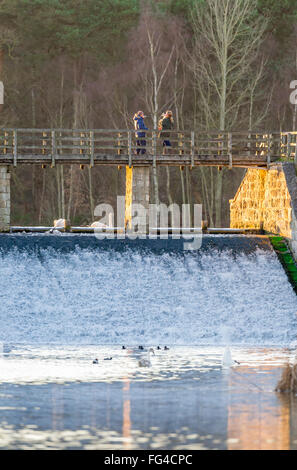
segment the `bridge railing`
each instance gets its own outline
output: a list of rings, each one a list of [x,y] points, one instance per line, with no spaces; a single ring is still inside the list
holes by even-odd
[[[147,130],[143,137],[134,130],[105,129],[101,130],[71,129],[0,129],[0,149],[1,161],[12,161],[15,166],[18,161],[25,160],[31,163],[35,161],[51,161],[53,166],[56,162],[81,162],[85,160],[93,166],[97,156],[105,156],[120,162],[121,157],[125,157],[130,166],[138,159],[148,159],[153,165],[170,156],[180,157],[187,156],[191,158],[191,162],[193,166],[198,157],[203,163],[225,164],[232,168],[234,159],[268,164],[279,158],[297,159],[297,132],[269,133],[244,131],[244,132],[218,132],[171,131]],[[170,141],[170,147],[164,146],[164,141]]]
[[[282,132],[280,135],[280,154],[281,158],[292,159],[293,159],[297,162],[297,131],[293,132]]]

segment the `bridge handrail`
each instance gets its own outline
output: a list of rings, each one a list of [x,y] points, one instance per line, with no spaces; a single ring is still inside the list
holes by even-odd
[[[121,129],[94,129],[4,128],[0,128],[0,154],[1,160],[8,161],[12,155],[14,166],[21,160],[28,160],[32,157],[29,163],[34,163],[34,156],[38,157],[38,161],[46,161],[51,157],[51,163],[54,167],[56,160],[70,161],[79,159],[85,161],[90,160],[90,165],[93,166],[98,155],[109,157],[118,156],[128,156],[129,167],[133,165],[133,160],[141,155],[152,156],[154,165],[158,163],[167,147],[163,145],[163,141],[170,140],[170,154],[177,156],[190,156],[192,168],[198,158],[202,157],[207,164],[207,158],[214,160],[217,157],[218,165],[222,162],[232,168],[233,164],[233,159],[239,157],[252,162],[256,158],[261,163],[268,165],[277,158],[295,159],[297,162],[297,132],[231,131],[199,131],[174,129],[161,131],[156,129],[149,130]],[[144,132],[144,138],[137,135]]]

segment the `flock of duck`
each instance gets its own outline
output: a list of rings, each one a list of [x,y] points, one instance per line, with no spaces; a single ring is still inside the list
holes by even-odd
[[[152,347],[148,349],[146,357],[139,360],[138,363],[139,367],[151,367],[152,363],[151,362],[151,355],[155,355],[154,347],[153,349]],[[145,351],[145,350],[144,346],[140,345],[139,347],[138,345],[138,351]],[[108,361],[112,360],[112,357],[106,357],[102,359],[104,360],[102,361]],[[95,364],[99,364],[99,362],[98,358],[95,358],[92,363]],[[166,345],[163,349],[164,351],[168,351],[170,348]],[[157,346],[156,350],[162,350],[161,346]],[[127,350],[126,346],[122,346],[122,350]]]
[[[141,345],[139,346],[138,347],[138,352],[141,351],[147,351],[147,353],[146,357],[142,358],[138,361],[138,366],[141,367],[150,367],[152,366],[151,357],[155,355],[155,350],[151,347],[147,350]],[[222,368],[229,368],[236,365],[240,365],[240,362],[233,360],[229,346],[227,346],[224,351],[224,353],[222,359]],[[113,357],[106,357],[102,359],[104,360],[102,361],[111,361]],[[99,364],[99,362],[98,358],[97,358],[93,360],[93,364]],[[166,346],[162,349],[167,352],[170,348]],[[156,350],[162,350],[161,346],[157,346]],[[122,346],[122,350],[127,350],[126,346]]]

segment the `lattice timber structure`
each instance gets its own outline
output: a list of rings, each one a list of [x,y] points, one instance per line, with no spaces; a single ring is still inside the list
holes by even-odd
[[[138,137],[134,130],[113,130],[17,129],[0,129],[0,165],[35,164],[56,166],[54,164],[69,164],[106,165],[150,166],[168,165],[173,166],[207,166],[255,168],[267,168],[272,163],[280,159],[286,159],[297,160],[297,132],[272,133],[238,132],[222,132],[166,131],[167,137],[155,130],[145,132],[145,137]],[[163,147],[164,140],[170,141],[171,147]]]

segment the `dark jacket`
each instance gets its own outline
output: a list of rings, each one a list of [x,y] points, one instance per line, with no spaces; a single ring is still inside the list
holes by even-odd
[[[165,117],[162,121],[162,131],[167,130],[171,130],[173,127],[173,123],[170,117]],[[170,133],[166,132],[161,132],[161,137],[166,138],[170,137]]]
[[[136,129],[144,130],[148,130],[148,129],[145,125],[143,117],[137,116],[133,118],[136,123]],[[145,132],[138,132],[137,135],[138,138],[142,138],[146,136]]]

